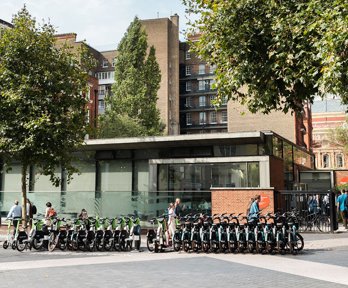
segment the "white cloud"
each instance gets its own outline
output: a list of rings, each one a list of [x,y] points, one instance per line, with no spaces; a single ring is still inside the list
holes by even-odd
[[[107,46],[111,49],[115,48],[125,32],[131,21],[137,16],[141,19],[164,18],[177,13],[180,17],[180,31],[186,21],[184,15],[185,7],[182,5],[181,0],[71,0],[67,1],[57,0],[0,0],[0,19],[10,22],[13,15],[17,13],[25,4],[31,15],[39,22],[43,19],[50,22],[57,29],[57,33],[66,33],[73,32],[77,33],[78,40],[85,40],[93,47],[100,47]]]

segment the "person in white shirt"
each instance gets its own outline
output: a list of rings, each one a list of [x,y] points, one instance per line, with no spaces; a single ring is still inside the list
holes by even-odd
[[[8,214],[6,219],[11,219],[12,221],[13,227],[14,225],[14,230],[13,234],[15,235],[17,224],[18,226],[18,221],[20,221],[22,217],[22,208],[19,204],[18,200],[16,200],[15,199],[14,204],[11,208]]]

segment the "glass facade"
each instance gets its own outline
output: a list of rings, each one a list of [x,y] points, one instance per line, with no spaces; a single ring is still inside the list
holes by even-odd
[[[194,211],[201,209],[209,210],[211,199],[210,191],[211,187],[250,188],[269,188],[269,155],[277,155],[284,160],[286,180],[290,183],[294,178],[294,165],[312,166],[312,155],[296,147],[292,144],[280,138],[275,140],[273,135],[265,135],[248,142],[247,135],[245,139],[220,137],[209,139],[209,135],[202,138],[195,136],[188,143],[186,138],[180,141],[173,137],[178,142],[170,145],[165,142],[158,144],[160,137],[155,137],[149,142],[139,142],[133,146],[121,143],[112,144],[109,150],[105,148],[107,144],[101,149],[79,154],[79,160],[73,164],[81,172],[74,175],[71,182],[67,183],[66,178],[61,168],[57,168],[56,177],[63,177],[61,186],[56,187],[51,184],[48,176],[40,175],[40,171],[32,167],[28,174],[28,198],[34,202],[40,213],[44,212],[46,202],[50,201],[60,213],[74,215],[84,208],[92,215],[99,215],[105,217],[113,217],[120,214],[139,213],[145,217],[149,217],[162,214],[168,203],[179,197],[186,200],[187,209]],[[2,167],[0,177],[0,203],[2,211],[8,211],[12,205],[14,199],[20,199],[21,193],[21,165],[13,164],[12,169],[7,171],[6,167]]]

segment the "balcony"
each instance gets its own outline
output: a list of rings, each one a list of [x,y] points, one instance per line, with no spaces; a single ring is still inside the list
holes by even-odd
[[[181,129],[186,130],[205,129],[220,129],[227,128],[227,122],[223,122],[207,123],[201,123],[198,121],[191,121],[191,123],[190,124],[184,123],[183,122],[180,128]]]
[[[179,76],[179,80],[193,80],[198,79],[198,78],[203,80],[208,79],[213,79],[215,78],[215,74],[212,72],[213,73],[207,72],[204,73],[192,72],[188,75],[184,72],[181,72]]]
[[[190,111],[211,111],[216,109],[216,107],[213,105],[208,104],[204,105],[190,105],[184,104],[186,105],[181,105],[180,110],[181,111],[189,112]],[[227,108],[227,104],[222,104],[221,107],[218,108],[221,112],[221,110],[226,110]]]
[[[188,91],[187,92],[186,87],[181,87],[180,92],[180,96],[189,95],[194,95],[211,94],[216,94],[217,90],[218,89],[213,89],[208,86],[207,88],[207,85],[204,89],[200,89],[195,87],[193,87]]]

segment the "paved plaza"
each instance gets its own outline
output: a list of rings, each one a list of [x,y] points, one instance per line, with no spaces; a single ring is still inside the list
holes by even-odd
[[[17,287],[21,285],[28,287],[76,287],[80,286],[87,287],[208,287],[216,286],[257,287],[348,287],[348,232],[343,231],[333,234],[303,234],[305,241],[305,249],[300,255],[294,255],[213,254],[176,252],[166,252],[157,254],[148,252],[143,241],[142,246],[143,252],[96,252],[92,253],[82,252],[63,252],[58,250],[51,253],[46,251],[25,251],[21,253],[17,251],[0,249],[0,287]]]

